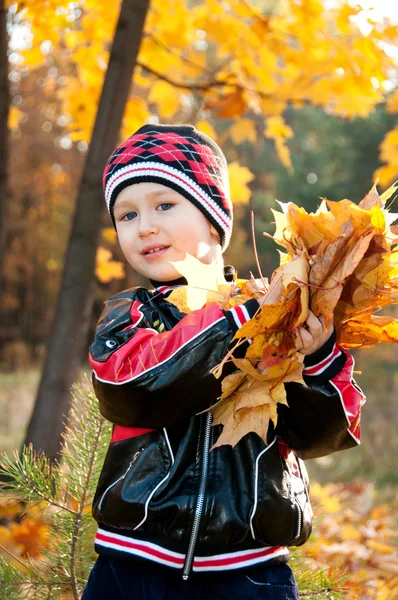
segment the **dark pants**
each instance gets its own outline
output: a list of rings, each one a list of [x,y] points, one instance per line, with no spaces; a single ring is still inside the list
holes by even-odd
[[[225,600],[299,600],[298,591],[291,568],[286,564],[275,567],[261,566],[249,569],[214,573],[193,573],[188,581],[183,580],[180,571],[163,567],[148,561],[138,562],[134,561],[112,560],[101,555],[97,560],[90,575],[82,600]]]

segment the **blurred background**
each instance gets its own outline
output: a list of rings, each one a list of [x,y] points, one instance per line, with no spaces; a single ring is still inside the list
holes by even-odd
[[[145,282],[123,261],[101,192],[101,176],[105,160],[117,143],[146,123],[189,122],[218,141],[229,162],[232,198],[235,206],[234,233],[225,258],[238,269],[240,278],[257,272],[251,238],[250,211],[254,210],[257,246],[263,273],[269,276],[278,263],[277,247],[262,232],[273,233],[272,208],[277,208],[276,199],[315,210],[322,196],[335,201],[346,197],[358,203],[377,179],[380,192],[398,178],[398,4],[386,1],[294,0],[159,0],[136,2],[141,18],[125,12],[125,19],[137,47],[118,46],[114,63],[108,61],[117,37],[119,12],[130,3],[99,0],[26,0],[19,3],[0,1],[0,450],[11,453],[30,441],[53,457],[57,452],[70,386],[87,369],[86,354],[104,300],[116,292]],[[398,371],[395,346],[380,347],[356,352],[357,380],[369,399],[363,411],[362,447],[312,462],[309,467],[317,481],[351,482],[359,478],[378,492],[381,501],[395,499],[397,487],[398,417],[397,405]],[[113,95],[105,94],[105,75]]]

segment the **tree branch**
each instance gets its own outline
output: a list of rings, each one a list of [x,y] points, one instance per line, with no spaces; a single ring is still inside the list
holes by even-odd
[[[137,60],[137,65],[149,73],[177,88],[197,90],[206,90],[210,89],[214,87],[220,87],[225,86],[236,85],[224,80],[220,81],[215,80],[205,83],[186,83],[174,81],[163,74],[144,64]]]

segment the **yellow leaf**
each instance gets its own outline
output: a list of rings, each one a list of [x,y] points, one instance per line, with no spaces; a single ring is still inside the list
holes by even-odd
[[[157,81],[152,86],[148,98],[150,102],[156,103],[161,116],[167,119],[173,116],[180,106],[181,96],[181,92],[165,81]]]
[[[373,550],[380,553],[385,554],[390,554],[394,552],[395,548],[391,546],[381,543],[374,539],[370,539],[367,543],[367,546]],[[397,568],[397,572],[398,574],[398,570]]]
[[[186,254],[185,260],[171,263],[176,269],[188,282],[188,286],[182,286],[173,291],[168,297],[168,301],[175,305],[182,312],[187,313],[202,308],[207,302],[217,302],[222,306],[229,308],[229,300],[232,286],[225,281],[224,275],[219,266],[214,260],[209,264],[203,263],[191,255]]]
[[[97,251],[96,270],[95,272],[98,279],[103,283],[109,283],[113,279],[121,279],[125,277],[124,264],[118,261],[112,261],[112,253],[108,250],[100,246]]]
[[[234,204],[247,204],[249,201],[251,196],[251,192],[247,184],[251,182],[254,178],[253,174],[247,167],[241,166],[238,162],[234,161],[228,164],[228,169],[230,181],[231,199]]]
[[[387,108],[388,112],[393,113],[398,113],[398,88],[396,88],[393,93],[388,100],[387,104]]]
[[[267,137],[275,140],[280,138],[284,140],[293,137],[293,133],[292,129],[288,126],[283,118],[279,116],[269,117],[266,122],[265,135]]]
[[[16,129],[19,125],[20,120],[23,115],[22,111],[17,108],[18,107],[12,106],[11,106],[9,111],[8,122],[8,127],[12,130]]]
[[[188,285],[193,288],[197,288],[200,291],[213,291],[217,292],[218,286],[226,283],[224,275],[219,265],[214,260],[209,264],[202,263],[202,262],[190,254],[186,253],[185,259],[181,261],[171,263],[182,276],[188,281]]]
[[[252,142],[250,143],[255,143],[257,136],[256,127],[254,121],[250,119],[245,118],[236,120],[232,126],[228,129],[228,134],[236,145],[240,144],[246,140]]]
[[[22,55],[23,55],[25,61],[31,68],[35,68],[43,63],[44,57],[39,47],[35,46],[28,50],[23,51]]]
[[[112,227],[108,228],[103,229],[101,233],[103,240],[113,244],[114,243],[116,243],[117,239],[117,235],[116,230]]]
[[[196,123],[196,128],[203,133],[204,133],[210,137],[214,140],[217,140],[217,134],[212,124],[207,121],[203,120],[201,120]]]
[[[352,540],[359,541],[361,538],[361,534],[358,529],[358,528],[350,524],[347,524],[342,526],[341,531],[341,537],[343,541]]]
[[[123,119],[122,132],[123,138],[126,138],[130,136],[138,129],[146,123],[151,114],[144,99],[137,97],[132,97],[128,99],[126,106]]]

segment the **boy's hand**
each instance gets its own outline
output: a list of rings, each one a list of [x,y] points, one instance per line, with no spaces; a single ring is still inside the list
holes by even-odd
[[[334,331],[333,320],[327,329],[325,329],[325,325],[323,317],[318,318],[310,311],[305,325],[298,332],[302,345],[300,352],[305,355],[308,355],[312,354],[322,347],[328,340]]]

